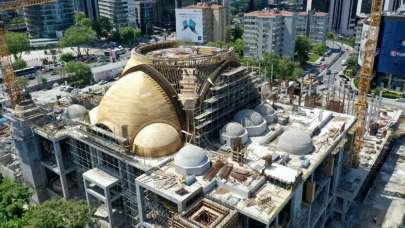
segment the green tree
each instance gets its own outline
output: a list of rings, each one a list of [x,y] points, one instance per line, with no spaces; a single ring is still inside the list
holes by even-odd
[[[41,77],[41,80],[42,88],[47,89],[48,87],[48,79],[45,77]]]
[[[91,221],[91,211],[87,204],[83,201],[67,201],[63,199],[52,199],[47,201],[42,204],[32,208],[25,214],[23,219],[24,223],[24,227],[29,228],[56,228],[60,227],[73,228],[79,228],[86,227]]]
[[[90,67],[86,64],[76,61],[70,61],[72,62],[68,62],[65,66],[64,69],[66,73],[70,74],[69,78],[69,82],[73,85],[83,85],[88,84],[90,83],[92,79],[92,75]]]
[[[298,36],[296,42],[295,46],[295,50],[297,55],[297,58],[301,66],[305,65],[307,63],[305,62],[309,60],[309,51],[311,50],[311,46],[310,42],[308,38],[304,36]]]
[[[232,39],[233,42],[236,42],[236,40],[241,39],[243,35],[243,29],[239,24],[235,24],[231,31]]]
[[[69,53],[64,53],[60,55],[60,60],[66,63],[67,62],[69,62],[75,60],[75,58],[73,54],[68,52]]]
[[[320,56],[322,56],[327,50],[327,46],[325,44],[321,43],[318,43],[314,45],[313,44],[312,51]]]
[[[29,200],[30,196],[32,195],[32,191],[28,188],[22,184],[14,182],[9,179],[5,178],[5,179],[0,180],[0,227],[4,227],[1,223],[6,223],[12,220],[19,219],[23,216],[23,214],[26,210]]]
[[[111,36],[111,40],[115,42],[120,43],[122,40],[121,33],[118,31],[113,31]]]
[[[345,70],[345,75],[352,77],[356,76],[357,72],[359,68],[358,67],[357,59],[355,55],[351,55],[347,60],[346,65],[347,63],[347,66]]]
[[[25,51],[29,51],[31,48],[29,39],[27,35],[23,33],[6,32],[5,39],[8,50],[14,57],[16,59],[21,58],[21,54]]]
[[[108,37],[111,32],[112,32],[113,26],[109,18],[102,16],[99,20],[95,21],[92,22],[92,27],[96,33],[98,37]]]
[[[136,29],[131,27],[124,27],[120,29],[120,33],[121,39],[125,44],[131,44],[137,40],[141,35],[142,33],[140,29]]]
[[[336,39],[336,34],[332,32],[328,32],[326,35],[327,39],[333,40]]]
[[[62,47],[68,47],[73,46],[77,47],[78,56],[82,55],[81,54],[80,50],[80,46],[92,43],[96,38],[96,34],[94,30],[88,27],[82,26],[73,26],[71,27],[65,31],[63,38],[62,38],[60,43]]]
[[[29,79],[25,77],[17,77],[16,80],[16,84],[17,84],[19,88],[26,88],[29,82]]]
[[[239,38],[240,39],[236,39],[233,43],[234,52],[238,55],[239,58],[243,57],[244,45],[244,43],[243,39]]]
[[[82,20],[87,18],[85,14],[86,13],[80,12],[75,12],[74,15],[74,19],[75,25],[83,25],[81,24]]]
[[[13,65],[13,69],[16,70],[22,69],[27,67],[27,65],[26,61],[20,58],[18,58],[14,61]]]

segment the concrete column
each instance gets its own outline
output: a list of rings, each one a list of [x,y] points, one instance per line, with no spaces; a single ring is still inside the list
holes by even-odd
[[[136,184],[136,188],[137,202],[139,217],[140,222],[141,226],[143,225],[145,216],[146,209],[145,206],[144,190],[140,185]]]
[[[59,174],[62,188],[63,196],[66,199],[70,198],[69,197],[68,183],[66,177],[65,172],[65,168],[63,163],[61,150],[60,147],[60,142],[53,142],[54,151],[57,164],[60,173]]]
[[[387,88],[390,89],[391,89],[392,79],[392,74],[389,74],[388,77],[388,81]]]
[[[291,216],[290,216],[295,227],[299,222],[298,220],[300,216],[301,212],[302,197],[303,189],[303,183],[301,183],[296,189],[294,195],[291,200]]]
[[[109,226],[110,228],[114,227],[113,224],[114,224],[113,215],[112,205],[111,201],[110,188],[105,188],[104,191],[105,196],[106,200],[106,203],[105,201],[108,211]]]

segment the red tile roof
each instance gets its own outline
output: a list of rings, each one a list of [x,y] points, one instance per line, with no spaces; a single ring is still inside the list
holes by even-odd
[[[216,9],[224,7],[220,4],[214,3],[206,3],[200,2],[198,3],[184,7],[184,8],[191,9],[210,9],[208,8]]]

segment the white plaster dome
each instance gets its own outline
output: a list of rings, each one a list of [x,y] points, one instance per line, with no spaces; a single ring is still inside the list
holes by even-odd
[[[310,132],[300,129],[288,129],[279,137],[277,146],[279,150],[295,155],[305,155],[310,153],[313,151],[314,147],[311,137]]]
[[[80,120],[84,120],[86,117],[88,113],[88,111],[84,106],[76,104],[72,104],[65,109],[63,113],[63,117],[66,119],[79,121]]]
[[[210,165],[208,157],[202,148],[191,144],[187,144],[182,148],[181,148],[174,158],[176,169],[179,173],[186,175],[200,175],[207,171]]]
[[[231,122],[227,124],[222,128],[222,133],[232,137],[239,137],[243,135],[246,131],[241,124],[235,122]]]
[[[261,103],[263,104],[260,104],[255,107],[255,111],[256,111],[261,114],[268,123],[273,123],[276,121],[277,117],[274,109],[270,104],[266,103]]]
[[[153,123],[146,126],[139,131],[134,140],[133,146],[133,150],[138,155],[150,157],[159,157],[169,155],[174,153],[180,148],[182,143],[180,135],[178,131],[174,127],[169,124],[165,123]]]
[[[233,120],[241,124],[245,127],[255,126],[259,125],[264,122],[264,120],[262,116],[257,112],[253,110],[249,109],[244,109],[236,113]]]

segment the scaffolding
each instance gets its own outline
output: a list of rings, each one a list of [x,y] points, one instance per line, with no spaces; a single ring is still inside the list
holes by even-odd
[[[139,222],[138,215],[138,211],[135,179],[144,173],[143,171],[129,164],[125,159],[114,156],[105,151],[99,149],[92,146],[88,143],[71,138],[65,139],[65,141],[69,148],[67,150],[72,156],[77,169],[77,182],[83,192],[84,190],[82,174],[87,171],[94,168],[98,168],[118,178],[119,180],[120,194],[122,197],[122,206],[124,209],[124,214],[126,218],[128,226],[132,227],[136,227]]]

